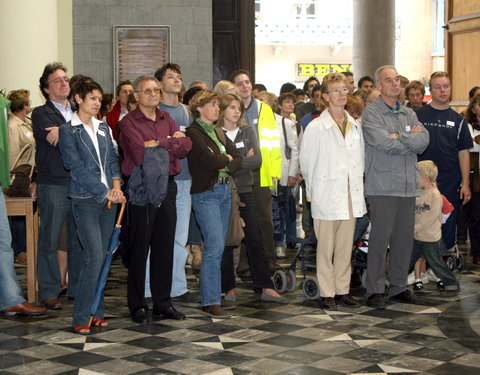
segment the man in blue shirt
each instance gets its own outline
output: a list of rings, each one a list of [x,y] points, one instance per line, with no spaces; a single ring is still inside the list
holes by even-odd
[[[174,177],[177,187],[176,204],[177,216],[175,236],[171,297],[186,302],[199,302],[199,295],[188,292],[185,270],[188,254],[186,247],[190,220],[191,208],[191,197],[190,193],[191,183],[191,178],[188,167],[187,158],[180,159],[182,168],[180,173]],[[180,65],[169,63],[164,65],[155,72],[155,76],[159,82],[159,86],[162,91],[162,97],[160,105],[160,109],[170,114],[170,115],[183,133],[193,120],[189,110],[185,105],[179,102],[178,96],[182,88],[182,79]]]
[[[454,111],[449,105],[451,93],[450,80],[447,73],[439,71],[433,73],[430,78],[430,89],[432,97],[431,103],[420,108],[416,112],[418,117],[430,134],[430,143],[426,150],[419,156],[419,160],[431,160],[437,165],[439,172],[437,180],[437,185],[441,193],[454,205],[455,209],[442,228],[442,237],[447,250],[455,246],[455,230],[459,199],[465,204],[471,199],[471,194],[469,182],[470,160],[469,149],[473,147],[473,144],[466,121],[463,116]]]

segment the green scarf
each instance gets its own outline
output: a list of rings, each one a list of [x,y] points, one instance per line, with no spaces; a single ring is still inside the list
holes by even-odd
[[[224,145],[220,142],[216,134],[215,129],[215,125],[207,123],[198,118],[197,117],[196,121],[207,133],[209,136],[216,144],[220,150],[221,154],[225,155],[226,154],[226,150]],[[226,171],[219,171],[219,178],[229,177]]]

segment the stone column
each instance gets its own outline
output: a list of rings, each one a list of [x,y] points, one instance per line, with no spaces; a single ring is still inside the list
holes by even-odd
[[[353,17],[354,21],[353,36],[353,68],[356,83],[361,76],[369,75],[373,76],[376,69],[383,65],[394,65],[395,61],[395,0],[355,0],[353,3]]]

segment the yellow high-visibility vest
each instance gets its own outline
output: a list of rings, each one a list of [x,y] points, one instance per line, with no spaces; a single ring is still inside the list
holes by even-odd
[[[259,111],[257,127],[258,127],[259,144],[262,157],[262,164],[260,170],[260,187],[273,187],[273,178],[280,180],[282,171],[282,163],[280,147],[280,133],[277,126],[273,111],[270,106],[256,99],[257,103],[257,107]]]

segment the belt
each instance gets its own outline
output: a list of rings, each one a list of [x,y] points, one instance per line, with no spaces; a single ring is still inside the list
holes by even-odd
[[[216,183],[219,184],[229,184],[229,177],[220,177],[218,178]]]

